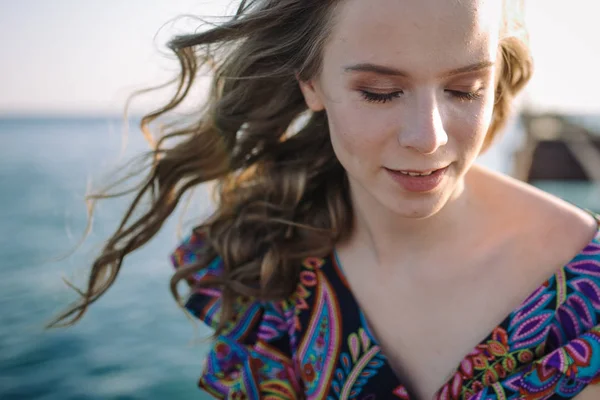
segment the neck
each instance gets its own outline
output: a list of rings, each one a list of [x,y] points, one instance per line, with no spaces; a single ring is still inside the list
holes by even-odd
[[[453,247],[451,238],[464,237],[468,230],[462,229],[464,225],[469,224],[467,211],[472,207],[471,195],[464,184],[464,180],[460,180],[452,194],[443,200],[439,210],[428,216],[420,218],[413,218],[409,215],[401,215],[384,206],[373,197],[365,191],[351,186],[352,199],[355,211],[354,220],[354,228],[347,244],[367,251],[379,265],[392,265],[397,264],[397,260],[404,260],[409,265],[419,265],[416,261],[425,259],[431,255],[434,242],[438,253],[446,246]],[[420,199],[416,198],[412,201],[418,203]]]

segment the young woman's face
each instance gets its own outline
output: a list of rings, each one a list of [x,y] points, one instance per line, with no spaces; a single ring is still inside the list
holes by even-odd
[[[503,0],[345,0],[334,11],[333,29],[324,49],[322,71],[314,80],[300,83],[307,103],[315,111],[325,109],[328,117],[331,138],[336,155],[348,174],[353,198],[367,206],[383,206],[405,217],[426,217],[439,211],[448,200],[461,191],[463,176],[478,155],[491,121],[494,100],[496,65]]]

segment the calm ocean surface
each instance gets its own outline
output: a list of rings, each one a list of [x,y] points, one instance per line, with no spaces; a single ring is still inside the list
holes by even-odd
[[[195,387],[206,345],[197,341],[210,333],[203,325],[191,323],[177,307],[168,289],[171,267],[168,257],[178,241],[176,230],[179,220],[172,218],[157,237],[143,249],[127,258],[117,282],[74,328],[44,331],[43,324],[75,297],[60,280],[63,275],[82,283],[89,264],[105,239],[116,226],[126,205],[122,199],[100,202],[92,232],[84,244],[75,254],[60,262],[51,261],[74,247],[84,228],[87,214],[83,200],[88,177],[99,183],[102,176],[123,163],[116,160],[121,148],[121,122],[118,118],[74,119],[0,119],[0,400],[25,399],[55,400],[88,399],[209,399]],[[599,210],[600,190],[587,185],[549,182],[540,186],[578,204]],[[136,126],[132,124],[129,145],[122,161],[147,149]],[[500,153],[488,155],[483,163],[504,171],[509,159],[501,153],[512,146],[506,144],[499,146]],[[205,193],[201,192],[184,222],[206,214],[209,207]],[[192,225],[188,224],[183,227],[184,234]]]
[[[74,400],[79,399],[209,399],[196,386],[206,345],[195,343],[210,332],[201,325],[191,323],[173,300],[168,287],[171,271],[168,255],[177,243],[177,220],[170,221],[160,235],[141,251],[127,259],[117,282],[75,327],[64,330],[43,331],[43,324],[74,297],[60,279],[64,275],[82,282],[89,264],[103,241],[116,226],[126,203],[110,199],[100,204],[92,234],[74,255],[61,262],[50,261],[74,248],[85,226],[86,211],[83,199],[88,177],[99,178],[114,166],[121,147],[121,124],[119,119],[53,119],[22,120],[0,120],[0,352],[0,399]],[[137,154],[146,148],[140,133],[132,126],[128,155]]]

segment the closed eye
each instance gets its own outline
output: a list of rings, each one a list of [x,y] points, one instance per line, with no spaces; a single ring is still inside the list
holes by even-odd
[[[482,90],[474,91],[470,92],[466,92],[451,90],[446,90],[446,92],[452,94],[450,95],[462,101],[472,101],[481,98],[483,95]]]
[[[402,91],[398,91],[389,93],[375,93],[363,90],[360,90],[361,95],[366,101],[376,103],[385,103],[401,96],[403,93]]]

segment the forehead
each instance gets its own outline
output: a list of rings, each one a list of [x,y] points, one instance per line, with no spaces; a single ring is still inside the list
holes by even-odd
[[[502,12],[502,0],[343,0],[333,13],[333,26],[324,57],[345,62],[368,62],[386,65],[425,75],[429,73],[460,67],[470,63],[488,60],[495,61],[500,31]]]

